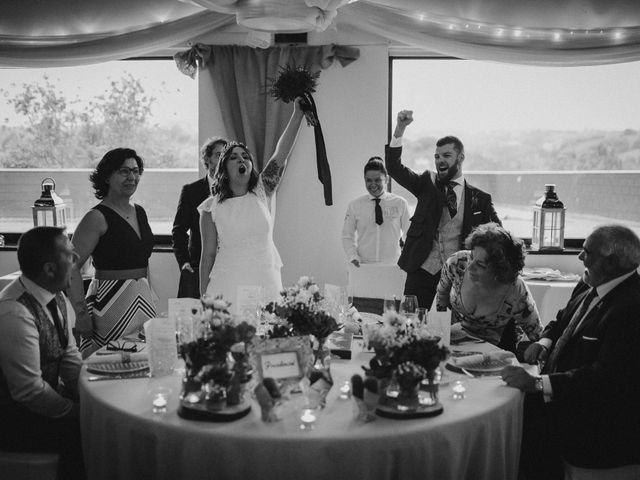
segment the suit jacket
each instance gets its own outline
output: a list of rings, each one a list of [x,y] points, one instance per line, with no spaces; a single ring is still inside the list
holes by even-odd
[[[385,159],[386,168],[390,176],[398,183],[417,197],[417,205],[408,230],[405,244],[397,264],[406,272],[413,272],[418,270],[424,262],[432,249],[433,241],[437,234],[441,216],[446,200],[444,193],[435,185],[428,170],[419,174],[403,165],[401,161],[402,147],[391,147],[387,145]],[[464,196],[465,200],[463,222],[460,237],[460,248],[462,249],[464,241],[474,227],[489,222],[501,223],[494,209],[490,195],[464,182]]]
[[[180,266],[187,262],[193,267],[198,268],[201,254],[201,243],[199,222],[200,216],[196,208],[211,194],[207,177],[206,176],[196,181],[183,186],[180,197],[172,229],[172,244],[174,253]]]
[[[588,468],[607,468],[631,464],[640,464],[640,276],[636,272],[610,292],[590,311],[558,357],[556,373],[549,374],[553,392],[553,400],[548,405],[557,420],[563,456],[572,465]],[[550,323],[543,333],[543,338],[548,338],[556,342],[576,311],[590,288],[581,281],[576,287],[566,307],[558,313],[556,320]]]

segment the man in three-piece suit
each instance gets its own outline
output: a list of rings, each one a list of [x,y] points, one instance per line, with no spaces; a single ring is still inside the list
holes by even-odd
[[[640,241],[634,232],[620,224],[598,227],[585,241],[579,257],[585,268],[582,280],[575,288],[567,305],[545,329],[541,339],[529,347],[525,353],[526,362],[545,361],[540,377],[531,376],[520,367],[506,367],[501,374],[507,384],[526,392],[521,466],[528,478],[562,478],[562,459],[573,467],[598,469],[637,465],[636,476],[640,470],[640,279],[637,271],[640,261]]]
[[[220,154],[228,142],[223,137],[212,137],[205,142],[201,149],[201,158],[208,173],[204,177],[192,183],[183,186],[172,229],[172,243],[175,256],[180,267],[180,277],[178,293],[179,298],[186,297],[199,298],[199,264],[201,253],[201,242],[199,222],[199,215],[197,208],[211,193],[213,175],[217,166]]]
[[[403,165],[401,161],[403,133],[406,128],[413,120],[412,111],[404,110],[399,112],[392,140],[386,148],[385,162],[388,173],[395,181],[417,197],[417,205],[408,230],[405,243],[398,264],[407,274],[404,295],[416,295],[420,307],[430,308],[436,292],[442,266],[448,257],[462,248],[465,239],[474,227],[489,222],[501,223],[494,209],[490,195],[468,184],[463,176],[462,165],[465,157],[463,144],[458,138],[451,136],[442,138],[436,143],[435,160],[436,172],[426,171],[420,174]]]

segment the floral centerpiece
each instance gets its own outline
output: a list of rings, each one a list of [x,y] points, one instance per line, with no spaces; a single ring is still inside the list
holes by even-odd
[[[256,327],[245,322],[236,323],[234,316],[229,311],[230,304],[220,297],[213,299],[203,299],[203,309],[201,314],[195,315],[194,320],[197,333],[195,340],[183,343],[179,347],[179,353],[184,360],[186,369],[181,398],[182,404],[192,407],[198,406],[203,410],[218,411],[241,404],[245,385],[251,378],[252,371],[248,357],[247,346],[255,335]]]
[[[272,338],[277,338],[293,336],[310,336],[314,358],[310,370],[306,376],[309,382],[308,388],[318,391],[320,406],[324,406],[324,400],[328,391],[333,383],[330,372],[330,353],[325,341],[329,335],[341,327],[328,311],[323,297],[318,286],[310,277],[302,276],[293,286],[287,287],[282,290],[278,299],[266,305],[264,311],[268,314],[270,325],[268,336]]]
[[[368,337],[368,346],[374,350],[375,355],[371,360],[368,367],[363,367],[367,375],[374,377],[383,385],[392,385],[397,386],[397,391],[391,392],[389,388],[379,389],[382,393],[381,401],[385,401],[385,389],[388,397],[398,396],[398,401],[410,401],[417,400],[418,389],[425,379],[431,388],[428,388],[437,403],[437,389],[432,387],[437,374],[437,370],[441,362],[446,359],[448,352],[446,347],[439,345],[439,338],[434,336],[424,325],[409,323],[405,317],[393,311],[387,311],[383,317],[383,324],[377,328],[370,330]]]

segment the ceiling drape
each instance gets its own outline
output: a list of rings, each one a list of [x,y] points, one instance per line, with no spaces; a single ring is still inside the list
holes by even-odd
[[[77,35],[54,40],[42,40],[0,37],[0,67],[60,67],[92,64],[148,55],[156,51],[169,48],[210,31],[235,23],[232,16],[213,12],[202,12],[170,22],[158,24],[130,32],[100,36],[92,35]]]

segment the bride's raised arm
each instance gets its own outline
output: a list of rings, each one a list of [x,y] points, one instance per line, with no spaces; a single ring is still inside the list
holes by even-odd
[[[261,174],[262,179],[267,196],[271,196],[277,187],[281,179],[288,158],[295,143],[301,121],[304,116],[303,110],[300,104],[302,98],[297,98],[294,104],[294,109],[291,117],[277,144],[274,152]]]

